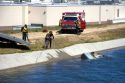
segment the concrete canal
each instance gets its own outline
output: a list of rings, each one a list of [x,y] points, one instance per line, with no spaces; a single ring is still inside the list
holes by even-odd
[[[5,70],[0,72],[0,83],[125,83],[125,79],[124,81],[125,75],[125,54],[125,48],[118,48],[120,49],[116,49],[104,51],[100,54],[104,55],[104,57],[96,59],[89,59],[83,60],[79,58],[70,59],[58,61],[54,61],[49,63],[42,63],[34,65],[22,67]]]

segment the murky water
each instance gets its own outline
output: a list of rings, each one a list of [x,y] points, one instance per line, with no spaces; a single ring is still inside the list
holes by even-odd
[[[81,60],[80,58],[68,60],[63,60],[61,61],[44,64],[39,64],[31,66],[15,69],[9,69],[8,71],[4,71],[0,72],[0,83],[125,83],[125,48],[120,48],[122,49],[116,49],[108,51],[103,52],[104,57],[99,59],[93,60]]]

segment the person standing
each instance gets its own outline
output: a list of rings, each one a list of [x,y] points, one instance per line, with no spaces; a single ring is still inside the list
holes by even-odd
[[[26,24],[21,28],[22,35],[22,39],[25,41],[29,41],[28,36],[28,28]]]
[[[77,19],[75,23],[76,29],[76,33],[79,34],[80,34],[80,23]]]
[[[52,31],[48,31],[50,32],[46,34],[45,39],[45,48],[47,49],[49,44],[50,48],[51,48],[52,40],[54,39],[54,35],[53,35]]]

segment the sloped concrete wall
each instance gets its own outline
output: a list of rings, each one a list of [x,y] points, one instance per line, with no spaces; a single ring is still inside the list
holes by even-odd
[[[0,70],[2,70],[15,67],[31,64],[37,64],[35,63],[45,62],[47,61],[56,59],[65,58],[81,55],[81,54],[91,52],[104,50],[118,47],[125,46],[125,38],[121,39],[113,40],[101,42],[91,43],[78,44],[68,47],[61,49],[53,49],[42,51],[38,51],[23,53],[8,54],[0,55]]]

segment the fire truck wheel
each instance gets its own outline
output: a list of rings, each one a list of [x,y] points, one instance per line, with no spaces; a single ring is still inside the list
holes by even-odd
[[[77,35],[80,35],[81,33],[82,32],[78,32]]]
[[[83,30],[80,30],[80,32],[83,32]]]
[[[62,29],[59,31],[62,33],[64,33],[64,30]]]

